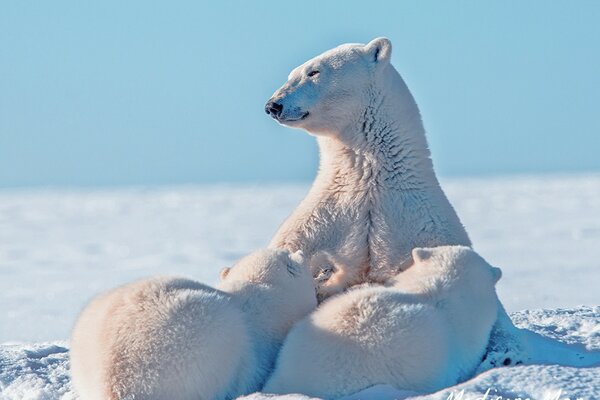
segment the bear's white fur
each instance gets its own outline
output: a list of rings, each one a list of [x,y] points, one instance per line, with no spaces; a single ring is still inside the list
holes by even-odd
[[[345,44],[325,52],[301,65],[290,73],[287,83],[277,90],[267,104],[266,110],[283,125],[303,129],[316,136],[320,150],[320,166],[318,174],[307,196],[282,225],[271,240],[270,247],[303,251],[318,282],[318,296],[320,300],[360,283],[383,283],[408,267],[412,263],[411,254],[412,248],[451,245],[471,246],[469,238],[457,215],[444,194],[435,175],[418,107],[403,80],[390,62],[392,49],[391,41],[378,37],[367,44]],[[524,339],[499,302],[499,313],[483,368],[526,362],[530,359],[524,349]]]
[[[94,299],[83,311],[74,328],[71,340],[71,368],[74,387],[83,400],[166,399],[180,400],[219,399],[233,398],[259,390],[273,368],[278,350],[292,324],[303,317],[317,306],[314,283],[300,253],[294,254],[281,250],[260,250],[242,259],[233,268],[224,270],[218,290],[190,280],[174,278],[150,278],[115,289]]]
[[[497,300],[495,285],[501,275],[500,269],[491,266],[471,249],[463,246],[443,246],[435,248],[420,248],[413,251],[414,264],[402,273],[402,279],[393,279],[388,287],[376,286],[360,287],[326,301],[314,312],[296,324],[284,342],[274,372],[263,389],[268,393],[298,393],[328,399],[336,398],[356,392],[376,384],[389,384],[401,389],[422,392],[430,392],[455,384],[473,373],[483,356],[497,312]]]
[[[330,279],[324,279],[319,291],[323,298],[362,282],[383,282],[410,265],[412,248],[446,245],[471,245],[466,231],[442,190],[435,175],[419,111],[411,94],[399,74],[390,62],[392,47],[389,39],[377,38],[366,45],[347,44],[332,49],[306,62],[292,71],[286,84],[276,91],[265,107],[268,113],[274,104],[281,106],[281,113],[270,113],[283,125],[304,129],[317,137],[320,150],[320,169],[311,190],[299,206],[282,225],[271,241],[271,247],[303,251],[316,276],[321,270],[334,271]]]

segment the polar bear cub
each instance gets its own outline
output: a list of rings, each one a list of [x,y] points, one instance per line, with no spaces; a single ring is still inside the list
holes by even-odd
[[[260,250],[242,259],[231,268],[226,268],[221,275],[222,279],[218,290],[190,280],[175,278],[152,278],[126,285],[99,296],[86,307],[76,323],[71,340],[71,367],[73,384],[81,399],[129,399],[134,400],[166,399],[179,400],[220,399],[232,398],[259,390],[273,368],[278,350],[292,324],[316,308],[316,295],[313,281],[300,252],[292,254],[283,250]]]
[[[388,287],[360,287],[326,301],[314,312],[295,325],[288,335],[280,353],[275,370],[263,390],[268,393],[299,393],[327,399],[336,398],[356,392],[376,384],[390,384],[400,389],[424,392],[431,392],[456,383],[472,374],[483,356],[498,309],[498,301],[494,286],[501,276],[501,270],[491,266],[471,249],[463,246],[444,246],[435,248],[416,248],[412,253],[414,264],[389,283]]]

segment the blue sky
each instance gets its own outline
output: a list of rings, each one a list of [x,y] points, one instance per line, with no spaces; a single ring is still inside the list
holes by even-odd
[[[318,156],[314,139],[303,132],[278,126],[262,110],[265,102],[296,65],[327,49],[344,42],[366,42],[377,36],[388,36],[394,44],[393,61],[419,102],[438,174],[445,176],[592,171],[600,171],[600,1],[473,1],[215,2],[43,2],[10,1],[0,5],[0,186],[167,184],[217,182],[309,181],[315,174]]]

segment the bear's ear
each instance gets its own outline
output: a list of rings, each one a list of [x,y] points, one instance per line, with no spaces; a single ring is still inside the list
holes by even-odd
[[[220,279],[223,280],[226,278],[229,273],[231,269],[230,267],[226,267],[222,269],[220,273]]]
[[[496,267],[492,267],[492,273],[494,280],[495,284],[496,283],[501,279],[502,275],[502,271],[501,269]]]
[[[385,63],[389,62],[391,58],[392,46],[391,42],[389,39],[382,37],[373,40],[365,45],[365,50],[367,55],[372,62],[377,63]]]
[[[415,262],[419,262],[428,260],[432,255],[434,253],[430,250],[432,249],[424,248],[414,248],[412,251],[412,257]]]
[[[290,254],[290,259],[302,265],[304,262],[305,261],[304,254],[301,250],[299,250],[295,252]]]

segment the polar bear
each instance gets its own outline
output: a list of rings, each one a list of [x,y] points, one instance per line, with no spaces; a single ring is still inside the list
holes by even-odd
[[[303,251],[318,282],[319,301],[360,283],[384,283],[412,264],[411,252],[412,248],[451,245],[471,246],[470,240],[456,213],[444,194],[435,175],[418,107],[402,78],[390,62],[392,50],[391,42],[385,38],[377,38],[366,44],[345,44],[325,52],[294,69],[283,86],[274,93],[265,106],[265,111],[282,125],[303,129],[316,137],[320,150],[320,165],[318,174],[307,196],[280,227],[270,242],[270,247]],[[485,368],[527,361],[529,357],[524,353],[523,338],[500,304],[498,318],[490,344]]]
[[[316,311],[297,323],[288,335],[281,350],[274,372],[265,385],[264,392],[277,394],[296,393],[327,399],[345,396],[377,384],[388,384],[402,390],[430,392],[453,385],[471,376],[482,359],[496,315],[498,303],[494,286],[501,276],[501,270],[491,266],[471,249],[463,246],[443,246],[435,248],[417,248],[412,251],[413,264],[404,274],[403,279],[392,279],[389,287],[377,286],[360,287],[325,301]]]
[[[316,295],[313,280],[299,252],[292,254],[282,250],[260,250],[238,261],[233,268],[224,270],[218,290],[190,280],[177,278],[150,278],[115,289],[94,299],[83,311],[74,328],[71,340],[71,368],[74,388],[83,400],[166,399],[180,400],[227,399],[259,390],[272,370],[278,350],[292,324],[303,317],[316,307]]]
[[[321,295],[327,297],[353,285],[365,282],[384,282],[411,264],[411,249],[418,247],[432,247],[442,245],[471,245],[468,235],[442,190],[435,175],[419,111],[411,94],[400,76],[390,62],[392,46],[387,38],[378,38],[365,45],[345,44],[328,51],[306,62],[292,71],[286,84],[276,91],[266,105],[266,111],[281,124],[295,128],[301,128],[316,136],[320,149],[320,168],[312,188],[300,205],[282,225],[271,241],[272,247],[303,251],[316,275],[323,269],[334,272],[320,289]]]

